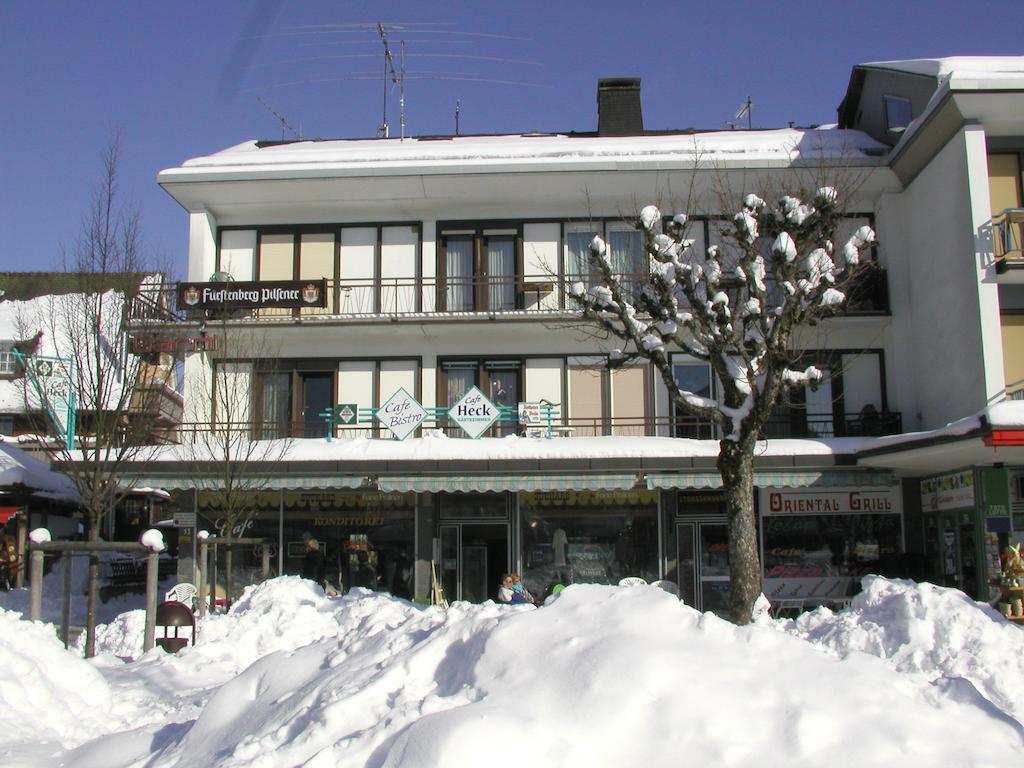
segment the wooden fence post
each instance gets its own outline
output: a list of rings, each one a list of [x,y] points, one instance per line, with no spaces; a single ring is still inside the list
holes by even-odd
[[[144,653],[155,647],[155,626],[157,598],[159,560],[158,553],[151,551],[147,556],[146,587],[146,613],[144,643]]]
[[[30,620],[37,621],[41,618],[43,567],[44,551],[32,548],[30,555],[31,559],[30,586]]]

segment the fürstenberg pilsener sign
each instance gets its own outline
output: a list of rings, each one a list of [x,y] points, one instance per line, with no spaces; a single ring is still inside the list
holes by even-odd
[[[177,300],[179,310],[192,309],[239,309],[325,307],[327,294],[326,279],[315,280],[179,283]]]

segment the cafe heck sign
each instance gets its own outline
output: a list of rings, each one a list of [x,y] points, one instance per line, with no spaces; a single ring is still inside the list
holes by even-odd
[[[191,309],[242,309],[326,307],[327,286],[325,278],[317,280],[179,283],[177,296],[178,308],[182,310]]]

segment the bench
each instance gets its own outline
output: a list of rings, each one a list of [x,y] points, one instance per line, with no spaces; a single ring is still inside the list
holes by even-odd
[[[129,593],[138,593],[145,590],[146,578],[146,559],[119,558],[106,561],[106,565],[109,571],[105,578],[105,582],[99,589],[100,600],[105,603],[113,596]],[[175,574],[177,566],[175,558],[165,558],[158,559],[158,578],[162,579]]]

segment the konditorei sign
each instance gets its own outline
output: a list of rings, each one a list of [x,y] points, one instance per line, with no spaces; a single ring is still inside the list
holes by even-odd
[[[317,280],[225,282],[179,283],[177,297],[179,309],[240,309],[326,307],[327,287],[325,278]]]

